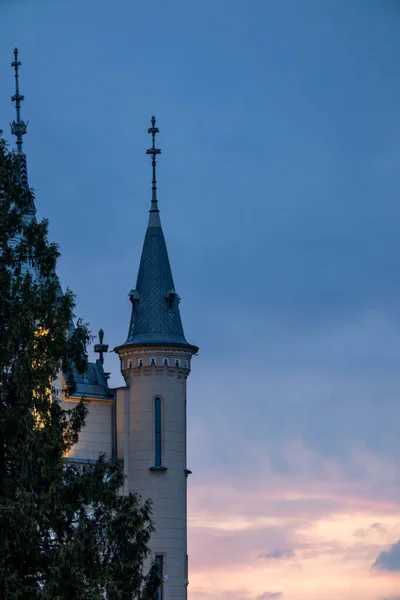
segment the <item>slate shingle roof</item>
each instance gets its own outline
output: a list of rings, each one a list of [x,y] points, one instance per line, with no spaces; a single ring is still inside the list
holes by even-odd
[[[179,296],[176,294],[167,249],[156,203],[153,199],[149,222],[145,237],[137,279],[136,289],[131,291],[132,312],[128,335],[125,345],[157,345],[161,344],[190,346],[185,338],[179,308]]]
[[[76,385],[76,390],[74,393],[74,397],[79,397],[101,399],[107,399],[109,400],[113,398],[113,392],[109,387],[107,378],[104,372],[103,366],[98,359],[95,363],[89,362],[88,367],[85,373],[81,375],[76,372],[74,374]]]

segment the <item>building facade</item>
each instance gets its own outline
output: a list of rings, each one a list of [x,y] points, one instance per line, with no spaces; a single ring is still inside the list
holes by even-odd
[[[154,146],[157,132],[156,121],[153,116],[148,131],[153,142],[147,153],[152,159],[152,190],[149,217],[135,288],[130,291],[131,312],[127,337],[116,348],[125,385],[113,390],[108,385],[109,374],[104,371],[104,356],[109,346],[103,343],[103,332],[99,331],[99,343],[94,347],[100,358],[90,364],[84,375],[76,375],[77,388],[74,396],[61,397],[66,409],[84,397],[87,401],[89,410],[85,428],[66,460],[72,462],[86,463],[96,461],[100,453],[123,462],[125,474],[124,493],[137,492],[145,499],[152,498],[155,529],[150,545],[153,557],[159,565],[163,582],[159,592],[160,600],[183,600],[187,599],[188,573],[187,540],[187,479],[190,472],[187,467],[186,381],[190,373],[192,358],[199,349],[186,341],[179,311],[180,298],[175,289],[158,207],[156,175],[156,160],[161,151]],[[17,152],[20,157],[22,183],[28,185],[26,159],[22,149],[22,137],[26,132],[26,125],[20,118],[20,105],[23,97],[19,92],[18,76],[20,63],[15,48],[13,66],[15,71],[16,93],[12,99],[16,105],[16,120],[11,124],[12,132],[17,138]],[[61,395],[63,387],[61,375],[58,387]],[[33,205],[31,219],[36,211]]]

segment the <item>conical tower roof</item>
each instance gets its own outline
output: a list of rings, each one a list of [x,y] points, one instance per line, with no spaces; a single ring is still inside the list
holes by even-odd
[[[147,131],[152,134],[153,147],[146,151],[152,156],[153,177],[152,186],[152,197],[149,220],[142,251],[136,286],[129,294],[132,305],[132,312],[128,336],[124,345],[176,345],[189,347],[196,352],[196,347],[189,344],[185,338],[179,308],[180,299],[175,289],[172,273],[158,208],[156,178],[156,156],[162,152],[155,147],[155,136],[159,130],[155,126],[156,120],[152,116],[152,126]]]

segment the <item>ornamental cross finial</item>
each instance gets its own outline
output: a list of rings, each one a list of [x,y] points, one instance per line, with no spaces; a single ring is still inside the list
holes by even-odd
[[[104,334],[104,332],[101,328],[98,333],[99,341],[100,343],[95,345],[94,347],[94,351],[99,354],[99,360],[103,365],[104,361],[104,353],[107,353],[108,349],[109,346],[107,344],[103,344]]]
[[[152,209],[157,211],[157,197],[156,192],[157,188],[156,175],[156,155],[161,154],[161,150],[155,147],[155,137],[159,130],[156,126],[156,118],[152,115],[151,122],[152,126],[148,129],[148,133],[152,135],[152,147],[145,152],[152,156]]]
[[[22,152],[23,136],[27,131],[27,125],[28,123],[22,120],[20,115],[21,103],[24,99],[24,95],[21,95],[19,89],[19,67],[21,63],[18,59],[18,48],[14,48],[14,60],[11,64],[15,72],[15,93],[10,99],[15,103],[16,113],[16,119],[10,125],[12,134],[16,136],[17,152],[19,159],[20,181],[23,186],[28,186],[26,155]]]

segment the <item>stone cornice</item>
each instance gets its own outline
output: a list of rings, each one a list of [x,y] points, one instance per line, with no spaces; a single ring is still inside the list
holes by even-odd
[[[189,357],[194,353],[187,349],[179,349],[179,347],[169,346],[140,347],[132,346],[133,347],[126,346],[122,346],[114,349],[116,353],[117,352],[121,358],[128,356],[136,356],[158,354],[176,354],[185,355]]]
[[[67,402],[77,403],[82,399],[86,402],[92,404],[113,405],[114,403],[114,399],[112,398],[94,398],[82,396],[75,396],[71,395],[67,396],[63,393],[62,396],[62,401]]]

